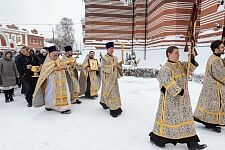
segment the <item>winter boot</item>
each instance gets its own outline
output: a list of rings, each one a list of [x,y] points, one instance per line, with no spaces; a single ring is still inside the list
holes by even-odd
[[[103,108],[104,109],[108,109],[109,107],[105,104],[100,102],[100,104]]]
[[[13,95],[10,90],[9,94],[9,98],[10,102],[13,102],[14,101],[13,96]]]
[[[51,108],[46,108],[45,106],[46,111],[53,111],[53,109]]]
[[[117,117],[122,113],[122,109],[120,108],[119,108],[115,110],[110,110],[110,115],[115,118],[116,117]]]
[[[14,100],[12,95],[9,95],[9,98],[10,102],[13,102]]]
[[[75,103],[77,104],[81,104],[82,102],[81,101],[77,99]]]
[[[200,150],[205,148],[208,146],[205,144],[198,144],[198,142],[188,142],[187,145],[189,150]]]
[[[150,138],[150,142],[158,147],[165,148],[165,144],[154,141]]]
[[[213,125],[207,126],[206,124],[206,128],[211,130],[217,133],[221,133],[221,127],[215,126],[217,125]]]
[[[5,90],[3,91],[5,95],[5,102],[8,103],[9,103],[9,90]]]
[[[14,89],[15,88],[11,89],[12,96],[15,96],[14,91]]]
[[[14,101],[13,97],[14,89],[10,89],[9,92],[9,98],[10,102],[13,102]]]
[[[66,111],[62,111],[61,114],[70,114],[71,112],[71,110],[64,110]]]

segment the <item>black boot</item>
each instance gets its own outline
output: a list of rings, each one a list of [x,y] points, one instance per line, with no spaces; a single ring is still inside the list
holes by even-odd
[[[103,108],[104,109],[108,109],[109,107],[105,104],[100,102],[100,103]]]
[[[187,145],[189,150],[200,150],[205,148],[208,146],[205,144],[198,144],[198,142],[188,142]]]
[[[30,97],[26,95],[26,97],[25,97],[27,101],[28,105],[27,103],[27,107],[32,107],[32,97]]]
[[[46,111],[53,111],[53,109],[51,108],[46,108],[45,106]]]
[[[8,103],[9,103],[9,90],[4,90],[3,93],[4,91],[5,98],[5,102]]]
[[[10,102],[13,102],[14,100],[12,95],[9,95],[9,98]]]
[[[120,108],[119,108],[115,110],[110,110],[110,115],[115,118],[116,117],[117,117],[122,113],[122,109]]]
[[[206,128],[211,130],[217,133],[221,133],[221,127],[219,127],[215,125],[206,125]]]
[[[77,99],[75,103],[76,104],[81,104],[82,102],[81,101]]]
[[[64,110],[66,111],[62,111],[61,114],[70,114],[71,112],[71,110]]]
[[[165,144],[159,143],[155,141],[151,140],[151,139],[150,137],[150,142],[158,147],[165,148]]]
[[[96,94],[95,96],[92,96],[89,98],[95,100],[98,96]]]
[[[10,102],[14,101],[13,97],[14,89],[10,89],[9,92],[9,98]]]
[[[14,88],[10,90],[10,93],[13,95],[11,96],[15,96],[14,92]]]

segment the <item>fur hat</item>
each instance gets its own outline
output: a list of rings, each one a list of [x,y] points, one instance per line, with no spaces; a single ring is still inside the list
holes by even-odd
[[[104,45],[106,45],[106,49],[111,48],[111,47],[114,48],[114,43],[113,42],[109,42]]]
[[[71,46],[68,46],[64,47],[64,48],[66,52],[71,51],[73,50]]]
[[[49,54],[50,53],[56,51],[57,51],[57,50],[56,46],[50,46],[48,49]]]

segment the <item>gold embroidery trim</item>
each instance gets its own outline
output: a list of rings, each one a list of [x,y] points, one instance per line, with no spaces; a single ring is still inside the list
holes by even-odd
[[[198,106],[197,109],[202,112],[212,115],[216,115],[220,114],[221,115],[225,115],[225,112],[211,112],[203,108]]]
[[[167,90],[171,88],[176,82],[173,80],[172,80],[166,85],[165,86],[165,87]]]
[[[220,96],[221,92],[220,89],[221,91],[220,84],[217,80],[217,88],[218,96],[217,94],[218,108],[219,112],[220,110]],[[218,113],[217,120],[218,124],[220,124],[220,113]]]
[[[163,94],[162,101],[162,114],[160,124],[160,131],[159,132],[162,137],[163,135],[163,131],[165,119],[165,112],[166,98],[167,93],[166,91],[164,96]]]
[[[191,137],[196,136],[196,133],[192,134],[191,134],[187,136],[183,136],[176,138],[164,136],[163,137],[171,139],[181,139]],[[154,134],[160,136],[160,135],[154,132],[153,131]]]
[[[109,102],[117,102],[121,100],[120,98],[117,98],[113,99],[107,101]]]
[[[192,120],[188,120],[190,121],[186,121],[178,124],[173,125],[169,124],[162,124],[166,127],[169,128],[178,128],[184,126],[186,126],[194,123],[194,121]],[[156,121],[156,124],[160,126],[161,125],[159,121]]]
[[[185,77],[185,74],[182,73],[182,74],[175,75],[174,78],[176,80],[182,77]]]

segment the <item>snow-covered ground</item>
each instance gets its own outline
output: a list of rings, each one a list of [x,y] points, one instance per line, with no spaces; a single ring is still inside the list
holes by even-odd
[[[7,104],[5,103],[3,94],[0,94],[0,150],[82,150],[157,150],[160,149],[150,143],[148,134],[152,130],[155,116],[158,105],[159,95],[158,83],[156,79],[147,79],[131,77],[124,77],[120,79],[120,87],[123,107],[122,105],[123,112],[122,115],[117,118],[113,118],[109,115],[109,111],[103,110],[99,104],[99,99],[93,100],[82,99],[82,105],[72,105],[72,113],[68,115],[63,115],[57,112],[48,112],[43,109],[45,108],[30,108],[26,107],[26,103],[24,98],[20,93],[20,89],[16,89],[14,102]],[[225,145],[225,130],[223,129],[221,134],[214,133],[203,128],[202,124],[196,124],[198,134],[202,143],[208,144],[208,150],[222,150]],[[201,88],[201,84],[189,82],[190,91],[193,107],[193,109],[196,105]],[[186,145],[179,144],[175,147],[169,144],[165,149],[174,150],[187,150]]]

